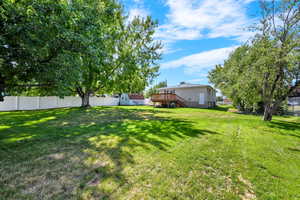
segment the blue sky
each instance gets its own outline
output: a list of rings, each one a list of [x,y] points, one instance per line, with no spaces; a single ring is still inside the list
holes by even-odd
[[[135,16],[139,16],[144,17],[149,15],[159,23],[155,36],[156,40],[161,40],[164,45],[163,54],[163,58],[161,61],[160,75],[153,83],[157,83],[160,81],[167,80],[169,85],[175,85],[182,81],[201,84],[208,84],[207,76],[208,72],[217,64],[221,64],[235,48],[245,42],[255,34],[247,29],[256,22],[259,11],[259,5],[258,0],[121,0],[131,20]]]

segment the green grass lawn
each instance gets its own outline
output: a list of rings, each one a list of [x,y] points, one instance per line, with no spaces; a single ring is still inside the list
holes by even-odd
[[[225,107],[217,109],[195,109],[187,108],[169,109],[146,107],[98,107],[85,110],[77,108],[40,111],[0,112],[0,199],[153,199],[244,199],[289,200],[300,199],[300,118],[294,117],[275,117],[272,122],[263,122],[259,116],[245,115],[227,112]]]

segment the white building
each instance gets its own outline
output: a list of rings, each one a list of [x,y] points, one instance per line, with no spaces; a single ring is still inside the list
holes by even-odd
[[[146,105],[146,101],[143,95],[139,94],[125,94],[125,93],[120,96],[120,105]]]
[[[172,93],[177,95],[179,99],[182,99],[183,103],[188,107],[200,107],[205,108],[214,107],[216,104],[216,90],[212,87],[208,85],[192,84],[186,83],[184,83],[177,86],[172,86],[158,89],[160,94],[168,93]]]

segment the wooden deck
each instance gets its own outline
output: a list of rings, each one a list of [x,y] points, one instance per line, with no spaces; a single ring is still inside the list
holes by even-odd
[[[173,106],[180,107],[186,107],[186,104],[184,99],[179,96],[175,94],[169,93],[162,93],[160,94],[155,94],[151,96],[151,101],[155,104],[159,103],[161,106],[166,107],[175,107]]]

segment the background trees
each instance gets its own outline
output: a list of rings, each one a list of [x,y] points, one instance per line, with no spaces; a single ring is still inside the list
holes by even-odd
[[[248,44],[236,49],[225,62],[223,67],[219,65],[209,73],[209,80],[221,90],[223,94],[231,98],[236,106],[241,110],[246,110],[253,111],[263,109],[264,115],[263,119],[267,121],[272,120],[272,116],[280,106],[299,84],[299,52],[300,42],[299,37],[300,23],[300,1],[296,0],[283,0],[280,2],[261,1],[262,14],[262,18],[258,27],[258,33],[254,39]]]
[[[167,87],[167,81],[164,81],[160,82],[147,90],[145,96],[148,98],[152,96],[154,94],[160,93],[159,92],[158,88],[159,89],[160,88]]]
[[[65,1],[36,0],[18,1],[4,0],[1,4],[1,14],[0,50],[2,63],[0,67],[0,95],[5,91],[12,93],[18,91],[30,90],[34,87],[38,86],[34,91],[43,94],[52,94],[61,96],[73,94],[78,94],[82,99],[82,106],[89,106],[89,96],[98,93],[103,93],[140,91],[144,89],[150,80],[157,75],[158,67],[157,60],[161,58],[158,51],[161,47],[160,43],[153,40],[154,29],[157,25],[150,18],[144,19],[137,18],[130,22],[125,17],[121,6],[115,0],[101,0],[97,1],[91,0],[83,1],[79,0]]]

